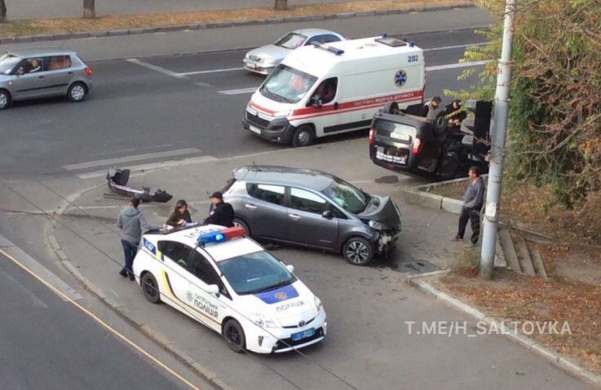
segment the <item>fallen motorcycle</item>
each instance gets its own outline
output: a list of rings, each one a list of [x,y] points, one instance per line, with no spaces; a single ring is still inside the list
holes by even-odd
[[[149,187],[142,187],[142,190],[137,189],[127,186],[130,175],[130,169],[119,169],[112,167],[108,171],[106,176],[107,180],[107,185],[112,192],[122,196],[131,198],[131,197],[136,196],[143,202],[147,203],[152,202],[165,203],[172,199],[172,195],[163,190],[158,189],[151,195]]]

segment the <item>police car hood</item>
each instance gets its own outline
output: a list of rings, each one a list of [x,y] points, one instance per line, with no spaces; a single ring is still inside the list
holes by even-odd
[[[301,282],[298,280],[292,284],[280,287],[276,289],[264,292],[242,296],[242,302],[249,312],[254,312],[262,314],[276,321],[279,326],[297,326],[300,321],[307,322],[316,317],[318,313],[313,293]]]

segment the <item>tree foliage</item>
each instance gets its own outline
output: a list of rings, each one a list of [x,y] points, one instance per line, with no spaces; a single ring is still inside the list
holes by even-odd
[[[518,0],[513,52],[514,61],[508,150],[509,162],[508,177],[513,184],[528,180],[538,185],[551,184],[558,201],[570,207],[587,200],[591,194],[601,192],[601,0]],[[500,52],[503,23],[504,0],[482,0],[480,5],[491,10],[498,20],[490,30],[479,32],[489,39],[492,45],[467,48],[463,61],[492,60],[479,74],[483,86],[475,91],[446,92],[464,98],[493,98],[496,78],[496,62]],[[473,76],[476,71],[471,69],[462,74],[462,78]]]

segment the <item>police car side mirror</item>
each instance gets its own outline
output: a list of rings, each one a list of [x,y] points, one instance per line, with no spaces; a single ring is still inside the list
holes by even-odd
[[[291,273],[294,273],[294,266],[292,265],[286,265],[287,270]]]
[[[218,296],[220,294],[220,290],[218,286],[216,285],[208,285],[205,291],[209,294]]]

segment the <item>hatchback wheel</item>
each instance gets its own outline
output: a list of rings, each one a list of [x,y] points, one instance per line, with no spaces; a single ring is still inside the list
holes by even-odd
[[[373,256],[373,248],[371,244],[366,239],[359,237],[355,237],[348,240],[343,249],[343,255],[346,260],[350,263],[354,265],[364,266],[368,264],[372,260]]]
[[[87,91],[86,87],[83,83],[77,82],[76,82],[69,87],[67,95],[69,101],[74,102],[78,102],[82,101],[85,97],[87,93]]]
[[[160,294],[158,284],[154,276],[150,272],[146,272],[141,279],[141,285],[145,298],[150,302],[155,304],[160,302]]]
[[[8,91],[4,90],[0,90],[0,110],[5,109],[9,107],[11,103],[11,97]]]
[[[224,326],[223,330],[223,334],[227,340],[229,348],[234,352],[238,353],[242,352],[245,348],[245,337],[244,332],[240,324],[236,320],[230,319]]]

